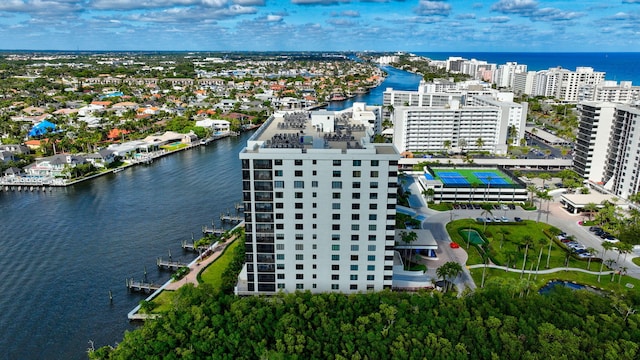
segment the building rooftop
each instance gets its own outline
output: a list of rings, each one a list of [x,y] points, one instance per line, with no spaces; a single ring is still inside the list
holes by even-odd
[[[314,111],[278,112],[272,115],[250,139],[247,144],[246,152],[256,152],[274,149],[298,149],[302,152],[333,149],[339,150],[343,153],[349,150],[369,150],[379,154],[398,154],[394,146],[379,146],[370,142],[373,133],[373,127],[368,122],[360,120],[354,118],[353,113],[350,109],[343,111],[328,111],[324,110]]]

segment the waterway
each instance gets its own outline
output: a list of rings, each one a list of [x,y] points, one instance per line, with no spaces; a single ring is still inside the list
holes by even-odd
[[[238,154],[250,134],[246,133],[238,137],[222,139],[210,144],[155,160],[152,164],[137,166],[87,182],[49,192],[0,192],[0,266],[2,277],[0,284],[0,346],[2,359],[85,359],[90,340],[97,346],[113,345],[122,339],[125,331],[135,328],[125,316],[145,295],[127,293],[125,278],[142,279],[146,268],[148,280],[163,283],[171,274],[158,270],[155,264],[157,257],[168,258],[170,251],[174,260],[190,261],[195,256],[180,249],[181,240],[201,237],[201,226],[208,225],[223,212],[235,210],[233,205],[241,200],[241,175]],[[109,299],[110,289],[113,295],[113,303]]]
[[[238,137],[219,140],[211,144],[158,159],[149,165],[141,165],[87,182],[49,192],[0,192],[0,266],[2,277],[0,285],[0,325],[3,334],[0,338],[1,359],[84,359],[91,340],[95,347],[115,344],[122,339],[124,332],[136,328],[127,321],[126,314],[146,296],[128,293],[125,287],[125,278],[142,279],[146,269],[148,281],[164,283],[171,274],[156,269],[156,258],[172,256],[173,260],[189,261],[195,256],[181,251],[181,240],[200,237],[202,225],[208,225],[223,212],[234,211],[234,205],[241,199],[240,163],[237,156],[251,133],[245,133]],[[386,67],[388,75],[382,84],[368,93],[346,101],[330,103],[329,110],[344,109],[356,101],[374,105],[382,103],[382,93],[389,87],[400,90],[416,90],[422,76]],[[113,303],[109,299],[110,289],[113,295]]]
[[[331,101],[325,109],[335,111],[350,108],[354,102],[363,102],[369,105],[382,105],[384,91],[388,88],[392,88],[395,90],[407,90],[416,91],[421,80],[422,80],[422,76],[387,66],[381,67],[388,74],[384,81],[377,87],[365,94],[359,94],[344,101]]]

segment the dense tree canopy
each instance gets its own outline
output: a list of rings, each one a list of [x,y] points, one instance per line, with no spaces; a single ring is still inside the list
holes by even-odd
[[[103,347],[90,354],[90,358],[123,359],[148,358],[282,359],[421,359],[425,358],[450,359],[586,359],[637,359],[640,354],[640,317],[636,314],[624,313],[608,298],[583,291],[573,292],[564,288],[558,288],[547,295],[532,294],[515,298],[496,283],[469,296],[458,298],[434,292],[416,293],[383,292],[351,295],[333,293],[314,295],[307,292],[269,297],[237,297],[213,291],[206,286],[182,288],[177,295],[172,310],[159,319],[147,322],[141,329],[127,333],[117,348]]]

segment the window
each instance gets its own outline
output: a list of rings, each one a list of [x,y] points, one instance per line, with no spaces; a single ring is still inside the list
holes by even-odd
[[[276,264],[277,269],[280,270],[284,270],[285,268],[284,264],[278,263],[280,264]]]
[[[376,235],[369,235],[368,238],[369,241],[376,241],[377,237],[376,239]]]
[[[342,187],[342,182],[340,181],[333,181],[332,184],[332,188],[335,189],[341,189]]]
[[[303,198],[303,193],[301,192],[295,192],[294,197],[295,195],[295,198],[299,199]]]
[[[370,193],[370,199],[378,199],[378,194],[376,193]]]
[[[284,188],[284,181],[274,181],[274,187],[277,188]]]
[[[303,230],[303,224],[295,224],[295,229],[298,230]],[[370,228],[371,231],[371,225],[369,226]]]
[[[276,244],[276,250],[284,250],[284,244]]]
[[[275,176],[280,177],[284,176],[283,175],[283,171],[281,170],[275,170]]]
[[[278,159],[274,160],[274,165],[283,165],[283,163],[282,159]]]
[[[376,210],[377,208],[377,204],[369,204],[369,209],[372,210]]]
[[[332,220],[340,220],[340,214],[332,214]]]
[[[359,203],[355,203],[353,204],[352,205],[352,210],[358,210],[360,209],[360,205]]]
[[[334,251],[338,251],[340,250],[340,246],[339,244],[335,244],[331,246],[333,252]]]
[[[281,230],[285,229],[284,228],[284,224],[276,224],[276,229]]]
[[[359,245],[355,244],[356,245],[351,245],[351,251],[359,251]]]
[[[304,265],[302,264],[296,264],[296,270],[302,270],[304,269]]]
[[[331,269],[334,271],[339,271],[339,265],[331,265]]]
[[[338,290],[339,288],[339,284],[331,284],[331,289],[334,290]]]
[[[337,210],[341,209],[340,208],[340,203],[332,203],[332,209]]]
[[[333,173],[333,177],[341,177],[341,171],[337,170],[334,170]]]
[[[356,221],[360,219],[359,214],[352,214],[352,220]]]
[[[352,188],[357,189],[357,188],[361,188],[361,183],[359,182],[353,182],[352,184]]]
[[[353,271],[358,271],[358,265],[350,265],[350,270]]]
[[[351,261],[358,261],[359,259],[359,255],[351,255],[350,258]]]
[[[351,284],[350,286],[350,290],[357,290],[358,288],[357,284]]]
[[[298,177],[302,177],[303,175],[303,171],[301,170],[296,170],[294,173],[295,176]]]
[[[285,279],[285,274],[277,274],[277,279],[281,280],[284,279]]]
[[[303,219],[303,214],[301,213],[296,213],[295,215],[295,219]]]
[[[294,205],[296,209],[302,209],[303,207],[303,203],[295,203],[295,205]]]
[[[278,289],[283,289],[285,288],[285,284],[283,283],[278,283],[277,285]]]
[[[372,281],[375,280],[375,275],[367,275],[367,279],[368,281]]]
[[[297,284],[296,285],[296,289],[297,289],[301,290],[304,289],[304,284],[299,283]]]
[[[284,204],[282,203],[276,203],[276,208],[278,209],[282,209],[284,208]]]
[[[378,182],[370,182],[370,188],[378,188]]]
[[[276,259],[279,260],[284,260],[285,258],[285,254],[276,254]]]
[[[354,167],[359,166],[361,166],[361,160],[353,160],[353,165]]]
[[[339,276],[338,274],[334,274],[331,276],[332,280],[339,280]]]
[[[356,192],[352,193],[352,199],[360,199],[360,193],[354,193]]]
[[[280,213],[276,213],[275,216],[275,218],[280,220],[284,219],[284,214]]]
[[[294,161],[294,165],[299,166],[303,165],[303,161],[298,159],[297,159],[295,160]]]
[[[296,254],[295,256],[295,260],[300,260],[298,261],[304,260],[304,258],[303,254]]]
[[[358,275],[357,274],[354,274],[350,275],[350,280],[355,281],[359,280],[358,279]]]
[[[313,170],[312,173],[313,176],[316,176],[317,175],[317,171],[315,170]]]
[[[376,251],[376,245],[368,245],[368,251]]]
[[[304,188],[304,181],[294,181],[294,188]]]
[[[317,197],[317,192],[312,192],[312,197],[315,198]]]
[[[332,224],[332,230],[340,230],[340,224]]]
[[[353,174],[352,174],[354,178],[360,178],[361,176],[361,171],[353,171]]]
[[[295,244],[295,250],[299,251],[303,251],[304,249],[304,245],[302,244]]]
[[[375,261],[376,257],[375,255],[368,255],[367,258],[368,261]]]
[[[283,192],[275,192],[275,198],[283,198]]]
[[[367,265],[367,271],[375,271],[375,265]]]
[[[336,166],[340,166],[341,164],[341,160],[333,160],[333,165]]]
[[[352,231],[359,231],[359,224],[352,224],[351,227]]]
[[[301,280],[304,279],[304,275],[302,274],[296,274],[296,278],[297,280]]]
[[[318,181],[312,181],[312,188],[317,188],[318,186]]]
[[[372,178],[377,178],[379,176],[379,172],[377,171],[371,171],[370,176]]]
[[[340,260],[340,256],[338,254],[335,254],[331,255],[331,260],[334,261],[338,261]]]
[[[295,240],[299,240],[299,241],[303,240],[304,236],[303,234],[295,234]]]
[[[379,166],[379,160],[371,160],[371,166]]]
[[[377,225],[373,224],[370,224],[368,228],[369,228],[369,231],[376,231],[377,229]]]
[[[377,220],[377,215],[375,214],[369,214],[369,219],[370,221],[374,221]]]
[[[340,239],[340,235],[338,234],[332,234],[332,240],[335,241],[339,241]]]
[[[332,198],[335,199],[339,199],[341,198],[340,193],[338,193],[334,192],[333,194],[332,192]]]

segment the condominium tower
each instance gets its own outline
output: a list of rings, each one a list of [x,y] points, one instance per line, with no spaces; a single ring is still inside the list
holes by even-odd
[[[246,262],[239,276],[236,294],[272,294],[279,291],[290,292],[301,290],[316,292],[338,291],[346,293],[392,288],[393,255],[399,154],[393,144],[377,144],[369,141],[373,133],[371,123],[351,112],[315,111],[317,112],[276,113],[250,138],[239,156],[242,162],[243,199],[245,208]]]

